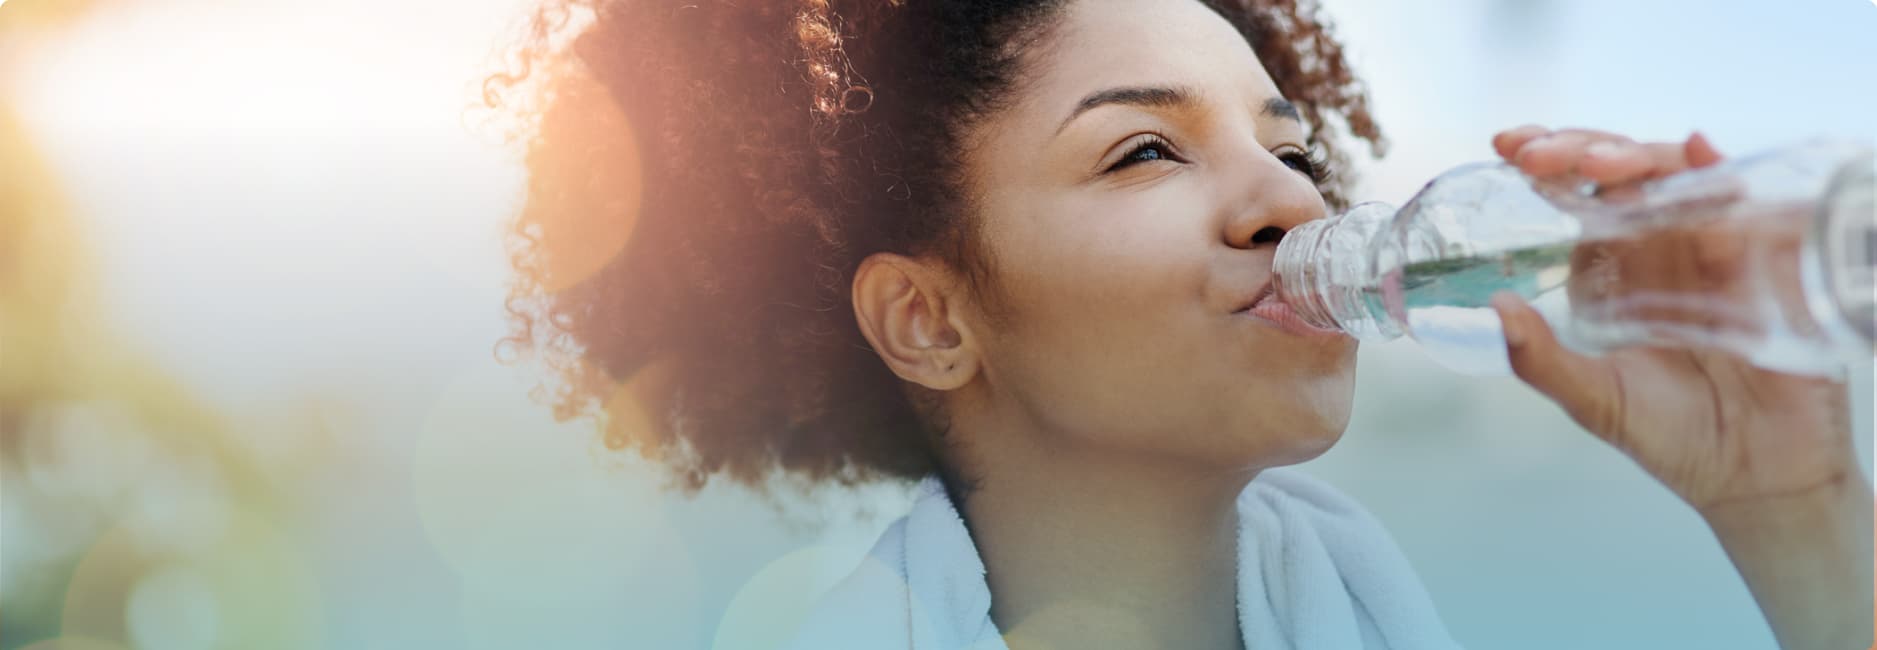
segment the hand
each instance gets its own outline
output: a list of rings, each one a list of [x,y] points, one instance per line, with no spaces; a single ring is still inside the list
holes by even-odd
[[[1855,461],[1845,386],[1835,381],[1765,370],[1729,353],[1703,349],[1629,348],[1590,358],[1562,347],[1547,324],[1529,307],[1510,294],[1497,297],[1494,304],[1504,322],[1510,359],[1517,376],[1558,403],[1584,428],[1620,449],[1710,520],[1723,509],[1864,482]],[[1493,143],[1501,156],[1535,178],[1585,180],[1596,183],[1601,193],[1623,192],[1642,182],[1720,161],[1723,156],[1699,133],[1680,143],[1639,143],[1619,135],[1587,130],[1550,131],[1540,127],[1523,127],[1498,134]]]

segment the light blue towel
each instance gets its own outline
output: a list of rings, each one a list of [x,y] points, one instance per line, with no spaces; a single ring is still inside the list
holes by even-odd
[[[1372,516],[1334,489],[1294,469],[1265,470],[1240,496],[1238,611],[1246,648],[1257,650],[1452,650],[1458,648],[1442,624],[1422,584],[1389,535]],[[1008,650],[990,615],[991,598],[983,564],[965,526],[939,481],[930,477],[920,484],[912,512],[890,526],[859,567],[818,602],[791,648],[798,650]]]

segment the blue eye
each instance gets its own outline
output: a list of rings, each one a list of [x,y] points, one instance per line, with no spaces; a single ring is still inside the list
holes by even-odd
[[[1173,154],[1171,145],[1163,139],[1156,136],[1148,136],[1135,146],[1118,161],[1109,167],[1106,171],[1113,172],[1137,164],[1165,160],[1178,160]]]

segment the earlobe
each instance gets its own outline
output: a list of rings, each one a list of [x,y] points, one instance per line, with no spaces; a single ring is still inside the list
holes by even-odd
[[[934,262],[888,253],[876,253],[862,262],[854,277],[851,299],[860,329],[874,350],[897,376],[933,390],[951,390],[967,383],[975,371],[975,353],[955,318],[958,299],[954,284],[945,282],[942,270],[933,268]]]

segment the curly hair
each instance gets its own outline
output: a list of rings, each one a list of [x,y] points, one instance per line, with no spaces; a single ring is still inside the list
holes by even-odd
[[[866,255],[881,251],[938,256],[982,289],[994,275],[992,261],[978,251],[956,146],[967,127],[1009,99],[1024,46],[1046,33],[1064,0],[779,0],[739,4],[723,0],[545,0],[508,69],[486,79],[484,101],[522,116],[529,174],[526,199],[510,232],[510,255],[517,274],[507,303],[513,330],[498,349],[510,361],[536,356],[554,373],[537,397],[554,404],[556,418],[598,418],[608,447],[633,449],[668,466],[682,486],[694,490],[719,474],[756,487],[777,474],[849,484],[881,479],[915,479],[939,469],[937,422],[863,339],[848,301],[852,275]],[[1310,127],[1310,143],[1338,169],[1347,166],[1337,138],[1344,128],[1380,155],[1385,144],[1368,111],[1366,93],[1312,0],[1202,0],[1239,29]],[[1322,188],[1332,206],[1343,204],[1344,178]]]

